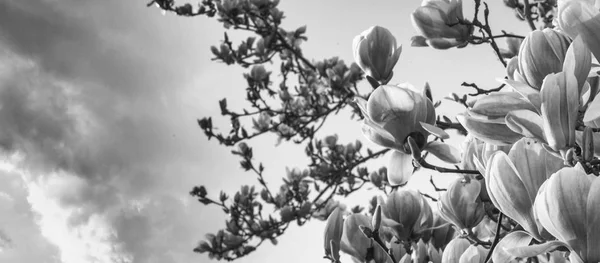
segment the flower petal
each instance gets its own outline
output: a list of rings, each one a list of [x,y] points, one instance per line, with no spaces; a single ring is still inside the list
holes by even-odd
[[[461,155],[460,150],[451,145],[442,142],[436,141],[431,141],[425,146],[425,150],[432,154],[441,160],[448,163],[453,164],[460,163],[461,159]]]
[[[529,110],[516,110],[508,113],[505,118],[506,125],[513,131],[522,135],[529,138],[533,138],[542,142],[545,142],[543,128],[543,121],[541,117],[533,111]]]
[[[572,73],[576,76],[580,95],[582,92],[582,88],[589,74],[591,67],[591,54],[589,49],[588,49],[583,41],[582,37],[581,35],[574,39],[574,40],[568,48],[563,66],[563,71]]]
[[[586,229],[587,237],[587,255],[586,260],[589,262],[600,262],[600,249],[598,249],[600,246],[600,181],[596,176],[591,184],[589,193],[587,197],[587,203],[586,207],[587,217],[586,221],[587,231]]]
[[[523,231],[516,231],[510,233],[500,240],[497,245],[493,252],[492,257],[491,256],[493,262],[513,262],[517,257],[514,256],[507,252],[508,249],[518,247],[524,247],[529,245],[533,239],[527,232]]]
[[[402,185],[406,184],[411,177],[413,172],[414,168],[412,164],[412,155],[408,154],[398,151],[393,151],[390,155],[389,163],[387,173],[388,171],[388,179],[391,185]]]
[[[420,122],[421,125],[423,129],[435,136],[442,139],[449,139],[450,137],[448,133],[447,133],[442,129],[436,126],[424,122]]]
[[[462,115],[457,115],[458,120],[465,128],[468,132],[472,134],[479,139],[494,145],[506,145],[511,144],[515,142],[523,136],[509,129],[505,124],[497,123],[493,123],[486,121],[477,119],[470,116],[469,117],[468,113]]]

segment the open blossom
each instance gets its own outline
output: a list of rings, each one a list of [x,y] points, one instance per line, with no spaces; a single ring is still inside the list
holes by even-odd
[[[501,151],[494,153],[490,159],[485,175],[489,196],[493,204],[506,215],[517,222],[534,237],[539,240],[543,240],[540,229],[533,215],[533,206],[538,190],[545,181],[555,172],[564,167],[563,160],[547,151],[540,143],[528,138],[523,138],[514,144],[512,148],[508,154]]]
[[[586,174],[581,166],[563,168],[555,173],[543,184],[538,193],[535,202],[535,214],[543,227],[572,251],[571,262],[600,262],[600,256],[600,213],[600,179],[592,174]]]
[[[364,117],[364,122],[362,127],[363,133],[369,140],[384,147],[396,150],[391,154],[390,165],[388,172],[388,179],[391,184],[396,185],[401,185],[406,183],[412,174],[413,169],[410,148],[406,144],[406,140],[409,135],[413,137],[420,148],[425,146],[428,131],[424,129],[421,123],[426,123],[432,125],[435,123],[435,110],[431,101],[424,95],[418,92],[409,84],[401,84],[397,86],[385,85],[376,88],[370,96],[368,101],[358,97],[356,101]]]
[[[395,38],[388,29],[378,26],[373,26],[354,38],[353,45],[353,52],[355,61],[363,71],[374,79],[382,84],[387,84],[393,76],[393,69],[397,62],[402,51],[402,46],[398,47]]]
[[[466,25],[458,23],[463,20],[462,0],[424,0],[421,6],[416,9],[411,15],[414,28],[426,39],[427,44],[437,49],[447,49],[453,47],[463,47],[467,45],[472,30]]]

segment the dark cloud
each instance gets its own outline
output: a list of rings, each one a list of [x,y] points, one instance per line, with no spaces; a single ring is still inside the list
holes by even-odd
[[[17,156],[15,163],[23,172],[24,190],[33,211],[39,215],[38,223],[44,236],[60,248],[62,261],[117,262],[177,262],[195,257],[191,251],[199,234],[193,218],[199,216],[187,206],[187,192],[199,170],[199,148],[186,139],[199,135],[188,131],[194,119],[184,119],[177,104],[187,80],[180,67],[183,61],[187,67],[200,67],[187,52],[176,52],[183,44],[178,41],[196,41],[183,34],[165,29],[180,24],[172,18],[157,18],[157,10],[146,9],[144,3],[133,1],[41,1],[0,1],[0,148],[5,156]]]

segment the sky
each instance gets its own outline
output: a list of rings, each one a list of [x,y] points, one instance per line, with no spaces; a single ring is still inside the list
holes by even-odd
[[[188,193],[194,185],[204,185],[215,195],[220,189],[232,194],[243,184],[256,184],[256,178],[239,168],[239,160],[230,154],[230,150],[205,137],[197,126],[196,119],[210,115],[225,130],[228,121],[219,118],[218,100],[227,97],[230,105],[244,106],[244,69],[211,61],[210,46],[219,44],[225,29],[214,20],[202,17],[188,18],[164,15],[156,8],[148,8],[143,0],[2,0],[0,4],[0,183],[0,262],[46,263],[211,262],[206,255],[193,253],[193,249],[206,233],[214,232],[224,226],[225,216],[218,208],[204,206],[191,198]],[[464,81],[477,83],[482,87],[497,87],[495,79],[504,76],[504,70],[489,47],[484,45],[443,51],[410,47],[410,38],[417,33],[411,26],[410,14],[421,1],[281,0],[280,7],[287,16],[283,26],[292,30],[306,24],[309,41],[303,43],[304,54],[311,60],[338,56],[348,63],[352,61],[352,38],[374,24],[389,28],[404,48],[391,83],[409,82],[419,88],[428,80],[432,88],[434,99],[439,100],[450,93],[469,91],[459,85]],[[324,262],[321,243],[324,222],[314,221],[300,227],[291,227],[275,247],[268,243],[238,262]],[[302,167],[306,162],[301,148],[285,143],[275,148],[276,137],[268,135],[249,142],[255,149],[255,158],[266,165],[266,179],[270,185],[279,185],[286,168]],[[342,113],[323,128],[321,136],[338,133],[342,142],[362,139],[359,122],[351,121]],[[501,1],[493,1],[491,22],[493,31],[506,30],[524,34],[527,26],[515,19],[511,11],[501,6]],[[342,202],[366,205],[371,196],[364,192]],[[453,115],[461,110],[460,106],[446,101],[438,111]],[[410,187],[426,187],[427,176],[415,176]],[[229,31],[229,35],[235,40],[247,35]],[[465,14],[470,17],[472,4],[465,2]],[[376,160],[373,167],[385,164],[385,160]],[[366,146],[378,147],[365,141]]]

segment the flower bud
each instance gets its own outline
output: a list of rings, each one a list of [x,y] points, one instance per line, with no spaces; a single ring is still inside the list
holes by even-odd
[[[381,219],[382,217],[381,206],[379,205],[378,204],[373,214],[372,220],[371,224],[373,228],[373,231],[378,231],[381,225]]]
[[[402,46],[397,47],[396,39],[395,38],[388,29],[378,26],[373,26],[354,38],[353,43],[353,52],[355,61],[363,71],[381,84],[387,84],[393,76],[393,69],[398,60],[402,50]]]
[[[285,205],[280,211],[281,220],[285,222],[288,222],[294,220],[295,216],[294,212],[292,208],[292,207]]]
[[[525,82],[535,89],[540,90],[544,79],[548,74],[561,72],[566,53],[571,41],[566,35],[555,30],[549,28],[542,30],[536,30],[530,33],[524,40],[520,47],[518,59],[518,72]]]
[[[427,41],[427,44],[437,49],[447,49],[453,47],[465,47],[468,43],[468,39],[471,33],[472,29],[465,24],[459,24],[463,21],[462,0],[425,0],[422,5],[415,10],[411,15],[413,26]]]
[[[438,203],[441,216],[459,229],[469,229],[475,227],[482,220],[485,215],[484,204],[479,197],[481,186],[480,182],[476,180],[465,180],[461,178],[458,178],[450,184],[446,192],[442,194],[440,201]]]
[[[372,184],[378,188],[382,186],[382,177],[376,172],[371,172],[369,176],[369,180],[370,180]]]

